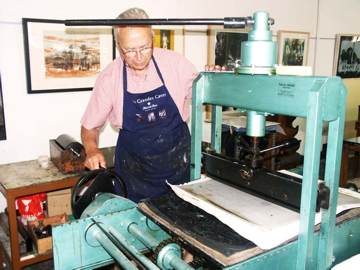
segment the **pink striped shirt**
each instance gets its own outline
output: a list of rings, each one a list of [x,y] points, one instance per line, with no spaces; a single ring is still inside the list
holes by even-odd
[[[101,72],[96,81],[91,97],[81,121],[82,126],[88,129],[97,128],[103,126],[108,119],[113,127],[122,128],[123,108],[123,79],[122,77],[123,63],[119,56]],[[154,48],[153,55],[158,65],[170,94],[176,105],[183,120],[187,121],[189,117],[189,101],[191,98],[192,82],[198,73],[193,64],[180,54],[169,50]],[[137,77],[131,70],[127,70],[128,91],[132,93],[141,93],[150,91],[163,85],[156,71],[153,61],[150,61],[149,67],[146,76],[141,78]]]

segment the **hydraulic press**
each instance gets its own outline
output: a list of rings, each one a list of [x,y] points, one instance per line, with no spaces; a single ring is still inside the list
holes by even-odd
[[[251,186],[253,191],[263,192],[258,182],[268,173],[258,167],[256,162],[249,162],[257,156],[256,150],[250,161],[241,162],[223,159],[220,154],[222,106],[234,107],[247,112],[247,133],[256,145],[257,139],[264,135],[266,115],[277,114],[306,118],[305,148],[302,181],[301,185],[291,182],[290,187],[296,187],[297,193],[294,205],[300,212],[300,225],[298,238],[270,250],[259,250],[254,244],[238,235],[210,215],[182,201],[174,195],[144,201],[137,205],[124,198],[106,193],[98,194],[81,215],[81,219],[53,228],[53,240],[55,269],[92,269],[115,261],[125,269],[295,269],[328,269],[333,265],[355,254],[360,252],[360,215],[358,211],[350,215],[345,214],[337,221],[336,212],[339,172],[344,124],[346,90],[340,78],[334,77],[276,75],[276,45],[272,40],[270,25],[274,22],[266,12],[256,12],[252,17],[217,19],[168,19],[122,20],[68,20],[66,24],[77,25],[153,24],[224,24],[230,26],[252,26],[248,41],[242,44],[242,62],[233,73],[202,72],[193,83],[191,155],[191,179],[195,180],[201,177],[202,156],[204,156],[206,171],[211,175],[238,187]],[[323,185],[327,191],[322,203],[318,203],[319,194],[318,181],[322,133],[324,121],[328,123],[328,145],[326,157],[325,177]],[[212,104],[212,135],[211,146],[214,152],[202,153],[203,104]],[[190,266],[181,259],[182,249],[191,250],[197,262]],[[322,221],[319,229],[314,232],[314,219],[316,208],[321,211]],[[272,181],[278,180],[279,186],[286,186],[290,180],[279,174]],[[220,257],[230,256],[232,259],[223,264],[217,256],[224,250]],[[234,259],[228,254],[229,250],[241,255]],[[285,198],[272,198],[283,203],[290,202]]]

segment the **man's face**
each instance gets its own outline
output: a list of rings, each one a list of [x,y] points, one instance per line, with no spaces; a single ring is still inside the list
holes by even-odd
[[[153,49],[152,34],[151,28],[147,27],[124,27],[117,29],[118,44],[117,45],[120,53],[122,57],[128,65],[132,69],[140,71],[145,69],[148,65],[151,59]]]

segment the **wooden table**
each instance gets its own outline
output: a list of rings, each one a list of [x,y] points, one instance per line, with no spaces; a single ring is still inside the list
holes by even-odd
[[[17,222],[15,200],[20,197],[38,193],[59,190],[73,187],[79,178],[79,174],[63,174],[54,166],[52,162],[49,162],[49,167],[45,169],[41,168],[36,160],[32,160],[30,161],[20,162],[0,165],[0,191],[5,197],[7,201],[8,218],[10,233],[10,254],[8,254],[11,259],[11,269],[16,270],[21,269],[26,266],[52,258],[52,254],[51,252],[44,254],[31,254],[21,258],[20,254]]]
[[[341,168],[340,177],[340,186],[345,188],[348,180],[349,154],[352,152],[358,157],[360,153],[360,137],[356,137],[349,139],[345,139],[343,143],[342,156]],[[359,160],[356,160],[356,164],[355,164],[354,169],[357,173],[358,169],[358,164]]]

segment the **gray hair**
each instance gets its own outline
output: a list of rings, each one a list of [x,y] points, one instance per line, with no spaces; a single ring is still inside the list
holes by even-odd
[[[148,19],[149,17],[147,13],[142,9],[140,8],[135,7],[128,9],[121,13],[115,18],[117,19]],[[113,27],[115,36],[116,43],[118,41],[117,32],[118,28],[122,26],[120,26],[118,25]]]
[[[123,12],[117,16],[117,19],[148,19],[149,17],[147,13],[142,9],[134,7],[135,8],[131,8]]]

